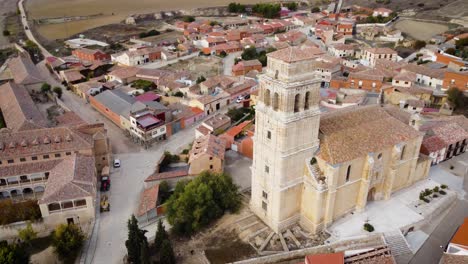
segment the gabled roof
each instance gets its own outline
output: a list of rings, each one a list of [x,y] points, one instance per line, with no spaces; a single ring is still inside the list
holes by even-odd
[[[13,76],[15,83],[20,84],[27,85],[32,84],[43,83],[44,81],[35,65],[28,56],[21,54],[20,55],[12,59],[8,62],[8,66]]]
[[[73,155],[64,159],[50,172],[49,177],[45,191],[39,202],[41,204],[45,204],[62,201],[90,197],[90,196],[94,198],[96,194],[96,177],[94,157],[79,155]]]
[[[468,218],[467,216],[464,220],[463,224],[460,226],[450,242],[451,243],[459,245],[465,247],[467,250],[468,248]]]
[[[144,215],[151,210],[155,209],[157,205],[158,196],[159,192],[159,184],[157,184],[153,186],[145,189],[141,194],[140,199],[138,210],[136,213],[137,216],[142,216]]]
[[[225,148],[225,140],[211,134],[197,138],[193,143],[192,149],[189,154],[189,163],[194,161],[204,154],[224,160]]]
[[[35,129],[45,127],[47,123],[40,113],[29,94],[24,86],[10,82],[0,86],[0,109],[7,127],[13,131],[17,131]]]
[[[360,157],[364,157],[369,153],[380,151],[393,146],[397,144],[411,140],[421,136],[421,134],[408,125],[403,123],[386,112],[382,107],[373,105],[374,106],[354,107],[349,107],[344,110],[339,110],[323,114],[320,120],[320,130],[321,134],[320,141],[320,157],[331,164],[336,164],[356,159]]]
[[[324,52],[318,48],[313,47],[309,47],[303,46],[299,47],[295,46],[297,47],[290,47],[275,51],[268,54],[266,55],[270,58],[281,60],[288,63],[301,61],[310,59],[318,57],[320,55],[324,54]]]

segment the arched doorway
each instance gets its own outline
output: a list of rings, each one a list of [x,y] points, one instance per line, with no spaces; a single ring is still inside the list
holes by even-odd
[[[371,188],[368,193],[367,200],[368,201],[373,201],[374,199],[375,191],[375,187],[373,188]]]
[[[33,193],[33,190],[30,188],[24,188],[23,190],[23,194],[29,194]]]

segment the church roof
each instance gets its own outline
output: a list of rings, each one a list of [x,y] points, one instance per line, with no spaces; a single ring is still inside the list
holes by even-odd
[[[319,157],[332,164],[340,163],[356,159],[365,156],[369,153],[380,151],[393,146],[401,142],[406,142],[422,135],[417,131],[388,113],[385,109],[379,106],[366,106],[364,107],[356,107],[353,109],[348,108],[324,114],[321,118],[320,123],[320,130],[321,134],[320,141],[320,152]]]
[[[268,54],[267,56],[271,58],[273,58],[284,61],[289,63],[316,58],[318,56],[322,54],[324,54],[324,52],[318,48],[314,47],[310,47],[304,46],[299,47],[295,46],[296,47],[290,47],[282,49],[279,50]]]

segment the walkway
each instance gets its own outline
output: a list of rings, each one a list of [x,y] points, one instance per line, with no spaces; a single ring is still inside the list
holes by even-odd
[[[30,29],[32,29],[31,28],[28,22],[26,12],[25,13],[23,2],[24,4],[24,0],[20,0],[18,3],[18,8],[20,12],[21,17],[21,21],[25,32],[28,39],[37,44],[37,45],[41,51],[44,57],[48,57],[52,56],[40,43],[40,42],[36,40]]]

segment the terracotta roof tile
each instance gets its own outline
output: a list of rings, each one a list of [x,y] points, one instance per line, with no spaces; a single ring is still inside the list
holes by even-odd
[[[345,109],[323,114],[320,121],[321,143],[320,157],[332,164],[340,163],[362,157],[369,153],[382,150],[402,142],[409,141],[422,135],[408,125],[401,122],[389,114],[380,106],[366,106],[364,107],[350,107]]]
[[[307,47],[303,46],[299,47],[295,46],[297,47],[290,47],[286,48],[267,54],[268,57],[284,61],[289,63],[294,62],[311,59],[311,58],[315,58],[323,54],[324,54],[324,52],[318,48],[312,47]]]
[[[206,154],[224,160],[225,148],[225,140],[210,134],[205,136],[195,139],[191,150],[189,154],[189,164],[195,160],[202,154]]]
[[[19,131],[40,128],[46,126],[46,121],[42,116],[24,86],[10,82],[0,86],[0,107],[7,127],[15,131]]]
[[[158,197],[159,189],[159,185],[157,184],[149,188],[147,188],[141,193],[139,205],[137,213],[137,216],[142,216],[144,215],[151,210],[155,209],[157,206]]]
[[[45,191],[39,202],[41,204],[45,204],[62,201],[89,197],[90,196],[95,198],[96,194],[96,174],[94,157],[90,157],[82,155],[73,155],[62,160],[50,173]]]

